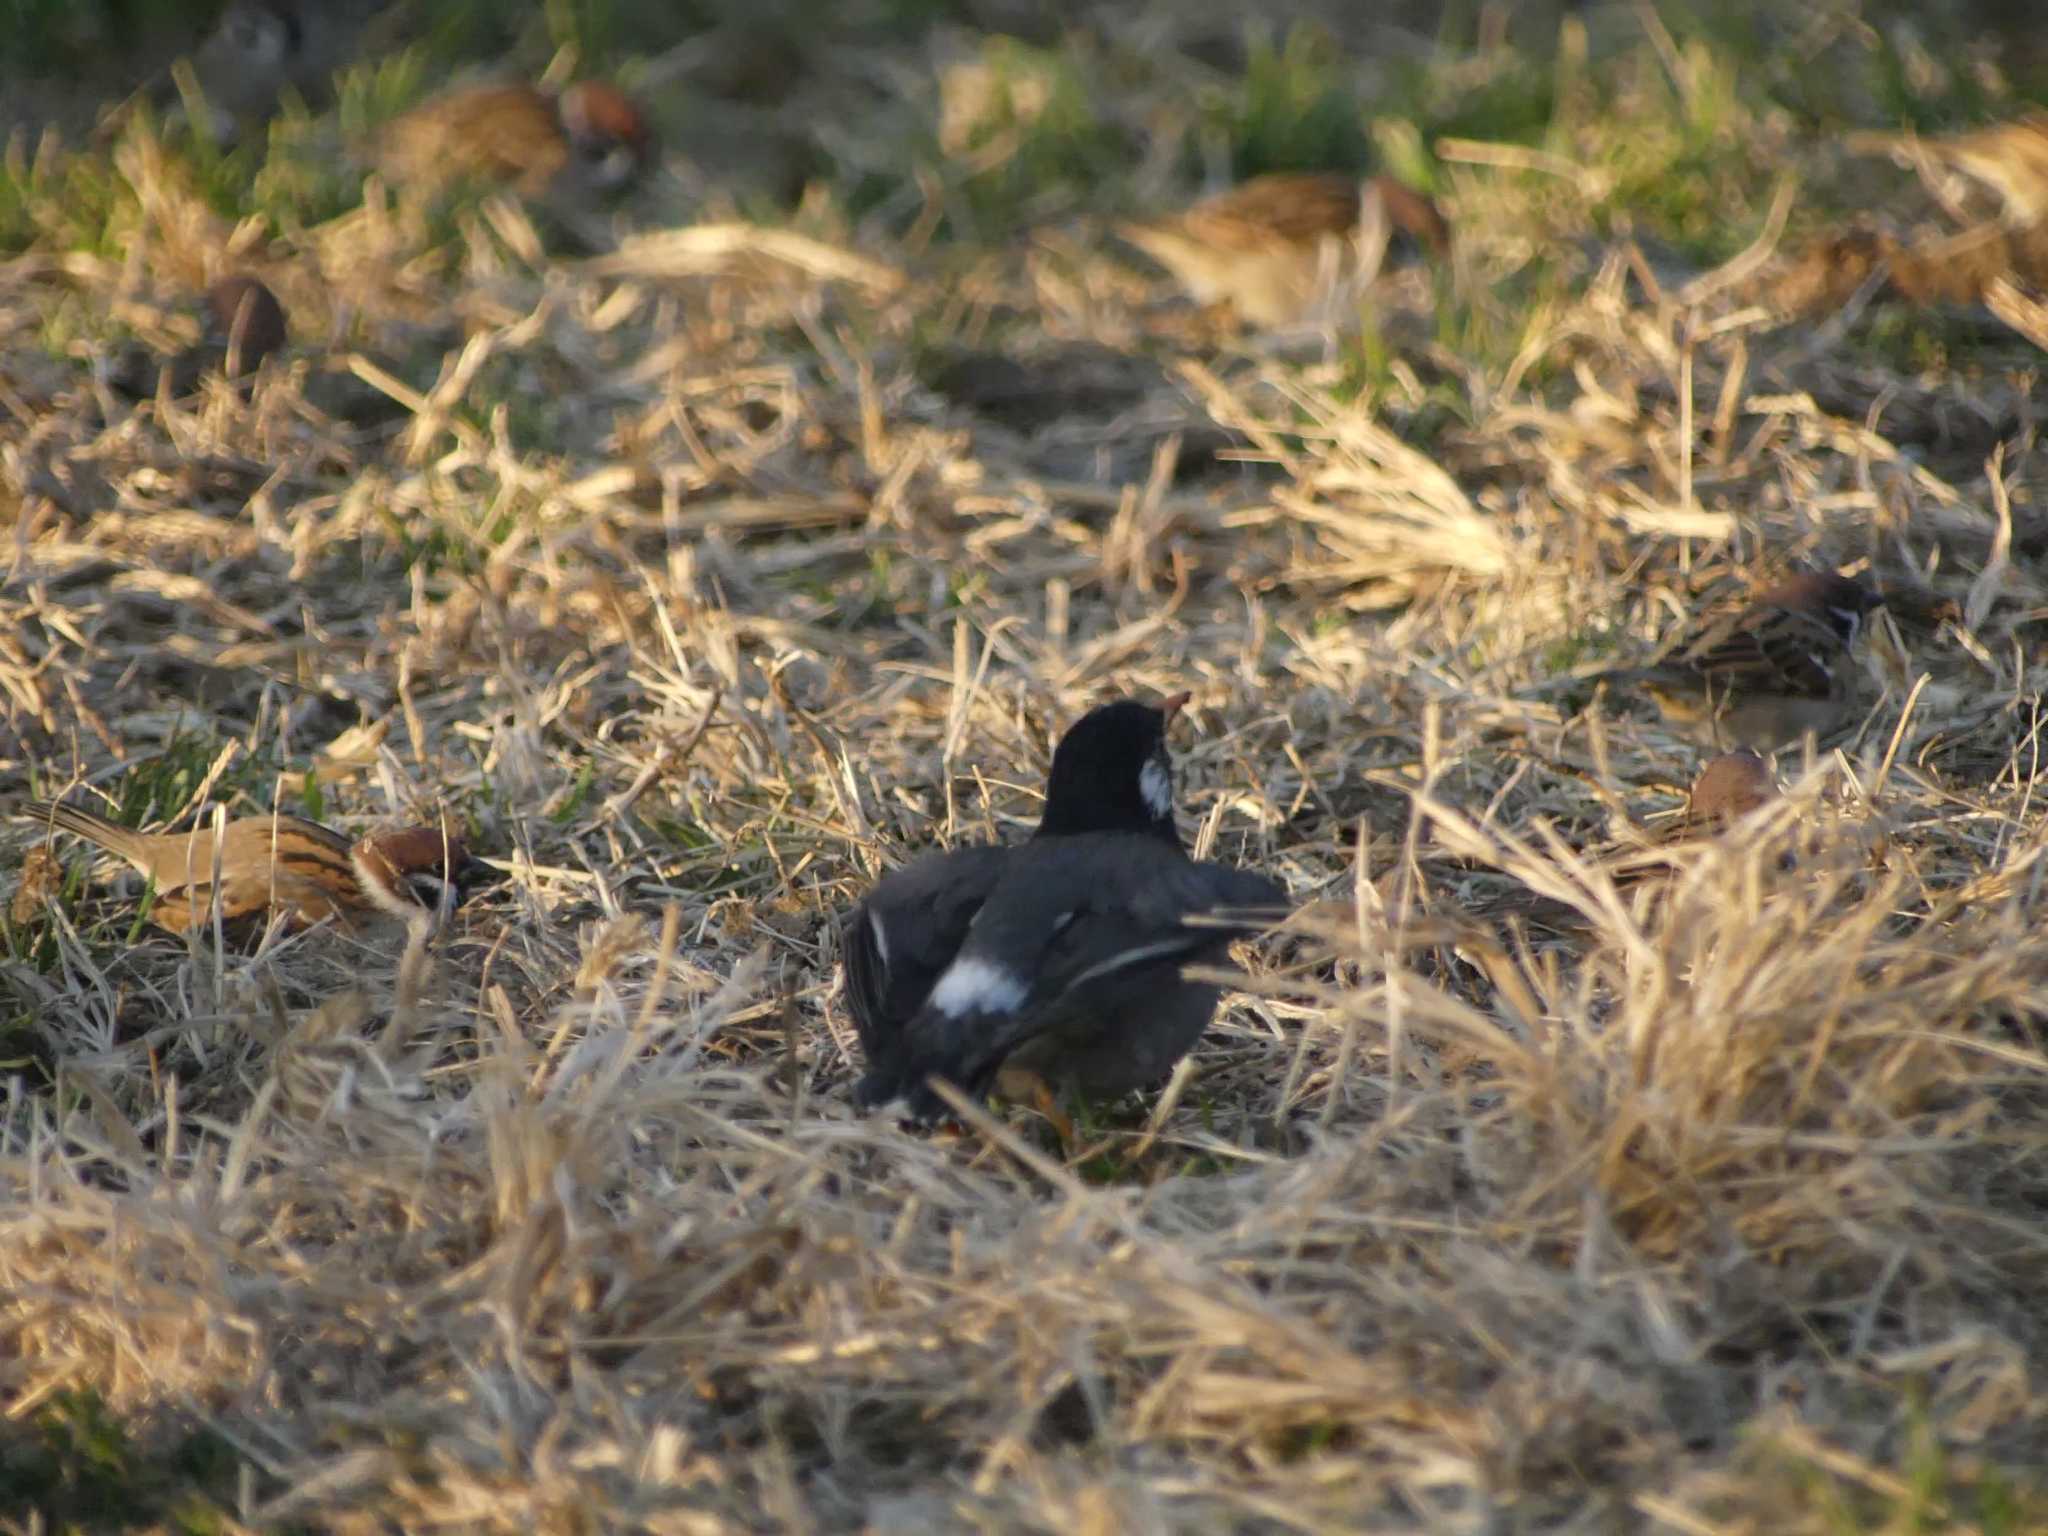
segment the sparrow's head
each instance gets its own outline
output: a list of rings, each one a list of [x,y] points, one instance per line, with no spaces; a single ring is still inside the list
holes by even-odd
[[[194,76],[211,112],[214,138],[224,143],[232,141],[240,119],[269,112],[274,107],[278,94],[299,69],[305,44],[302,23],[294,5],[257,0],[232,0],[190,57]]]
[[[458,904],[487,867],[471,857],[459,829],[445,824],[419,825],[367,835],[351,846],[349,859],[365,896],[381,910],[403,917],[409,913],[425,890],[440,889],[439,899],[427,896],[429,905]]]
[[[1777,608],[1810,615],[1829,624],[1845,643],[1854,643],[1866,615],[1882,604],[1882,596],[1872,587],[1857,579],[1827,570],[1809,570],[1796,575],[1761,595],[1754,605],[1759,608]]]
[[[1765,758],[1747,748],[1720,754],[1705,765],[1693,783],[1687,807],[1687,821],[1694,825],[1726,825],[1770,802],[1779,793]]]
[[[257,0],[233,0],[223,10],[215,26],[201,46],[201,51],[224,63],[234,63],[250,69],[284,73],[303,46],[303,28],[293,5]]]
[[[1054,753],[1038,836],[1110,831],[1148,831],[1175,841],[1173,778],[1166,745],[1166,726],[1188,697],[1184,692],[1153,705],[1125,699],[1098,706],[1073,724],[1062,737]]]
[[[637,178],[644,169],[652,149],[651,135],[641,111],[620,91],[606,82],[593,80],[570,85],[559,97],[557,111],[572,154],[574,174],[588,186],[602,190],[618,188]]]
[[[252,372],[264,359],[284,346],[287,338],[287,319],[274,293],[259,279],[239,274],[220,278],[207,291],[204,300],[209,337],[229,349],[232,373]]]

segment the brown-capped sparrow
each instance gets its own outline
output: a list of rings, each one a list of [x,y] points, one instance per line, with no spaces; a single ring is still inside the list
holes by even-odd
[[[1823,735],[1844,724],[1859,704],[1851,651],[1866,615],[1882,602],[1877,592],[1859,580],[1830,571],[1803,571],[1759,594],[1744,607],[1699,624],[1652,666],[1603,672],[1598,679],[1623,688],[1640,687],[1672,726],[1710,745],[1772,751],[1798,742],[1808,734]]]
[[[1603,869],[1618,888],[1627,889],[1667,876],[1692,845],[1722,836],[1745,817],[1778,799],[1779,789],[1766,758],[1746,747],[1717,754],[1702,766],[1689,787],[1686,803],[1677,814],[1653,821],[1624,840],[1615,841],[1587,855],[1589,861]]]
[[[259,279],[235,273],[221,278],[210,286],[203,299],[208,328],[201,344],[219,347],[224,372],[232,379],[253,371],[286,344],[288,328],[285,312],[273,291]]]
[[[1820,232],[1756,285],[1759,296],[1786,317],[1832,317],[1865,289],[1888,300],[1923,306],[1984,306],[2011,328],[2048,349],[2036,302],[2025,295],[2048,283],[2048,218],[2018,226],[1991,219],[1959,232],[1910,239],[1868,222]]]
[[[570,206],[584,205],[633,181],[647,168],[653,141],[642,113],[620,90],[605,82],[590,79],[556,92],[527,84],[479,85],[453,91],[424,103],[386,124],[372,152],[377,169],[398,189],[428,198],[465,179],[505,187],[523,197]]]
[[[1675,824],[1680,836],[1708,835],[1723,829],[1774,800],[1780,792],[1766,760],[1758,753],[1745,747],[1716,755],[1703,766],[1691,786],[1685,811]]]
[[[233,273],[210,285],[198,305],[203,329],[199,340],[166,359],[137,344],[122,348],[108,364],[108,383],[132,397],[153,395],[163,381],[172,397],[189,394],[207,373],[218,371],[232,380],[246,380],[288,342],[288,324],[283,308],[269,287],[254,277]]]
[[[1584,852],[1583,861],[1619,893],[1654,897],[1705,843],[1727,835],[1741,820],[1775,801],[1780,791],[1764,758],[1746,748],[1718,755],[1703,766],[1691,785],[1686,805],[1675,815],[1653,822],[1627,837]],[[1509,918],[1560,936],[1582,936],[1597,927],[1593,906],[1527,887],[1520,887],[1475,907],[1473,914],[1496,920]]]
[[[281,94],[288,88],[313,95],[358,55],[367,23],[386,0],[232,0],[189,56],[192,73],[212,118],[213,136],[222,143],[231,143],[244,124],[263,121],[275,111]]]
[[[1432,200],[1388,176],[1375,176],[1362,182],[1336,174],[1276,173],[1257,176],[1165,220],[1119,225],[1119,235],[1164,265],[1200,304],[1227,302],[1240,320],[1255,327],[1274,328],[1301,323],[1350,300],[1376,277],[1389,235],[1398,231],[1438,255],[1449,249],[1450,228]]]
[[[406,878],[420,874],[452,881],[468,858],[459,834],[439,827],[417,826],[350,839],[318,823],[286,814],[229,819],[217,844],[212,826],[188,833],[147,834],[123,827],[81,807],[54,801],[30,801],[18,813],[74,833],[131,864],[154,883],[155,897],[150,919],[170,932],[206,925],[216,899],[224,922],[264,914],[279,916],[291,927],[304,927],[331,917],[346,923],[350,914],[375,910],[406,919],[420,910],[405,891]]]
[[[1921,165],[1963,174],[1986,187],[2000,199],[2004,221],[2014,228],[2036,224],[2048,215],[2048,112],[2037,109],[2013,120],[1958,134],[1925,138],[1912,134],[1855,134],[1846,139],[1848,149],[1860,153],[1888,153],[1908,167]]]

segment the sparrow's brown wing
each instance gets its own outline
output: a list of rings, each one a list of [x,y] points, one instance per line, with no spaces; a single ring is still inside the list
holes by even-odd
[[[1360,216],[1359,185],[1350,178],[1331,174],[1277,173],[1256,177],[1196,204],[1184,217],[1188,234],[1233,246],[1278,240],[1297,245],[1311,245],[1324,236],[1346,236],[1356,228]]]
[[[1717,690],[1743,691],[1753,689],[1824,697],[1832,688],[1835,666],[1843,641],[1828,622],[1798,609],[1771,607],[1747,612],[1700,637],[1669,664],[1698,676]]]
[[[341,833],[305,818],[280,813],[235,818],[226,824],[223,864],[254,869],[276,865],[313,875],[320,871],[338,872],[349,868],[350,840]],[[210,838],[210,820],[197,835]]]
[[[516,184],[525,192],[540,192],[568,162],[569,148],[551,101],[527,85],[475,86],[431,100],[386,124],[377,146],[377,163],[387,178],[420,193],[435,191],[463,178]]]

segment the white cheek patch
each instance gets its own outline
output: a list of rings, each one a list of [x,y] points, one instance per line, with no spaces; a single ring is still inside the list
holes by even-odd
[[[1021,979],[997,965],[974,956],[955,961],[942,976],[930,995],[929,1004],[950,1017],[959,1017],[970,1012],[1004,1014],[1015,1012],[1025,1000],[1027,989]]]
[[[1156,818],[1164,819],[1170,816],[1173,810],[1171,776],[1168,768],[1157,756],[1146,762],[1139,775],[1139,791],[1146,805]]]

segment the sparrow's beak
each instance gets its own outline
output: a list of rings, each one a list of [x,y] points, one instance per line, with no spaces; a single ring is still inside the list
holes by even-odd
[[[484,861],[464,850],[460,853],[448,880],[462,900],[466,900],[498,877],[498,872]]]
[[[1192,696],[1190,691],[1183,691],[1163,699],[1158,707],[1165,720],[1170,723],[1179,710],[1188,703]]]
[[[415,901],[445,916],[465,905],[497,875],[488,864],[458,848],[454,853],[453,867],[445,870],[438,868],[411,872],[403,878]]]

